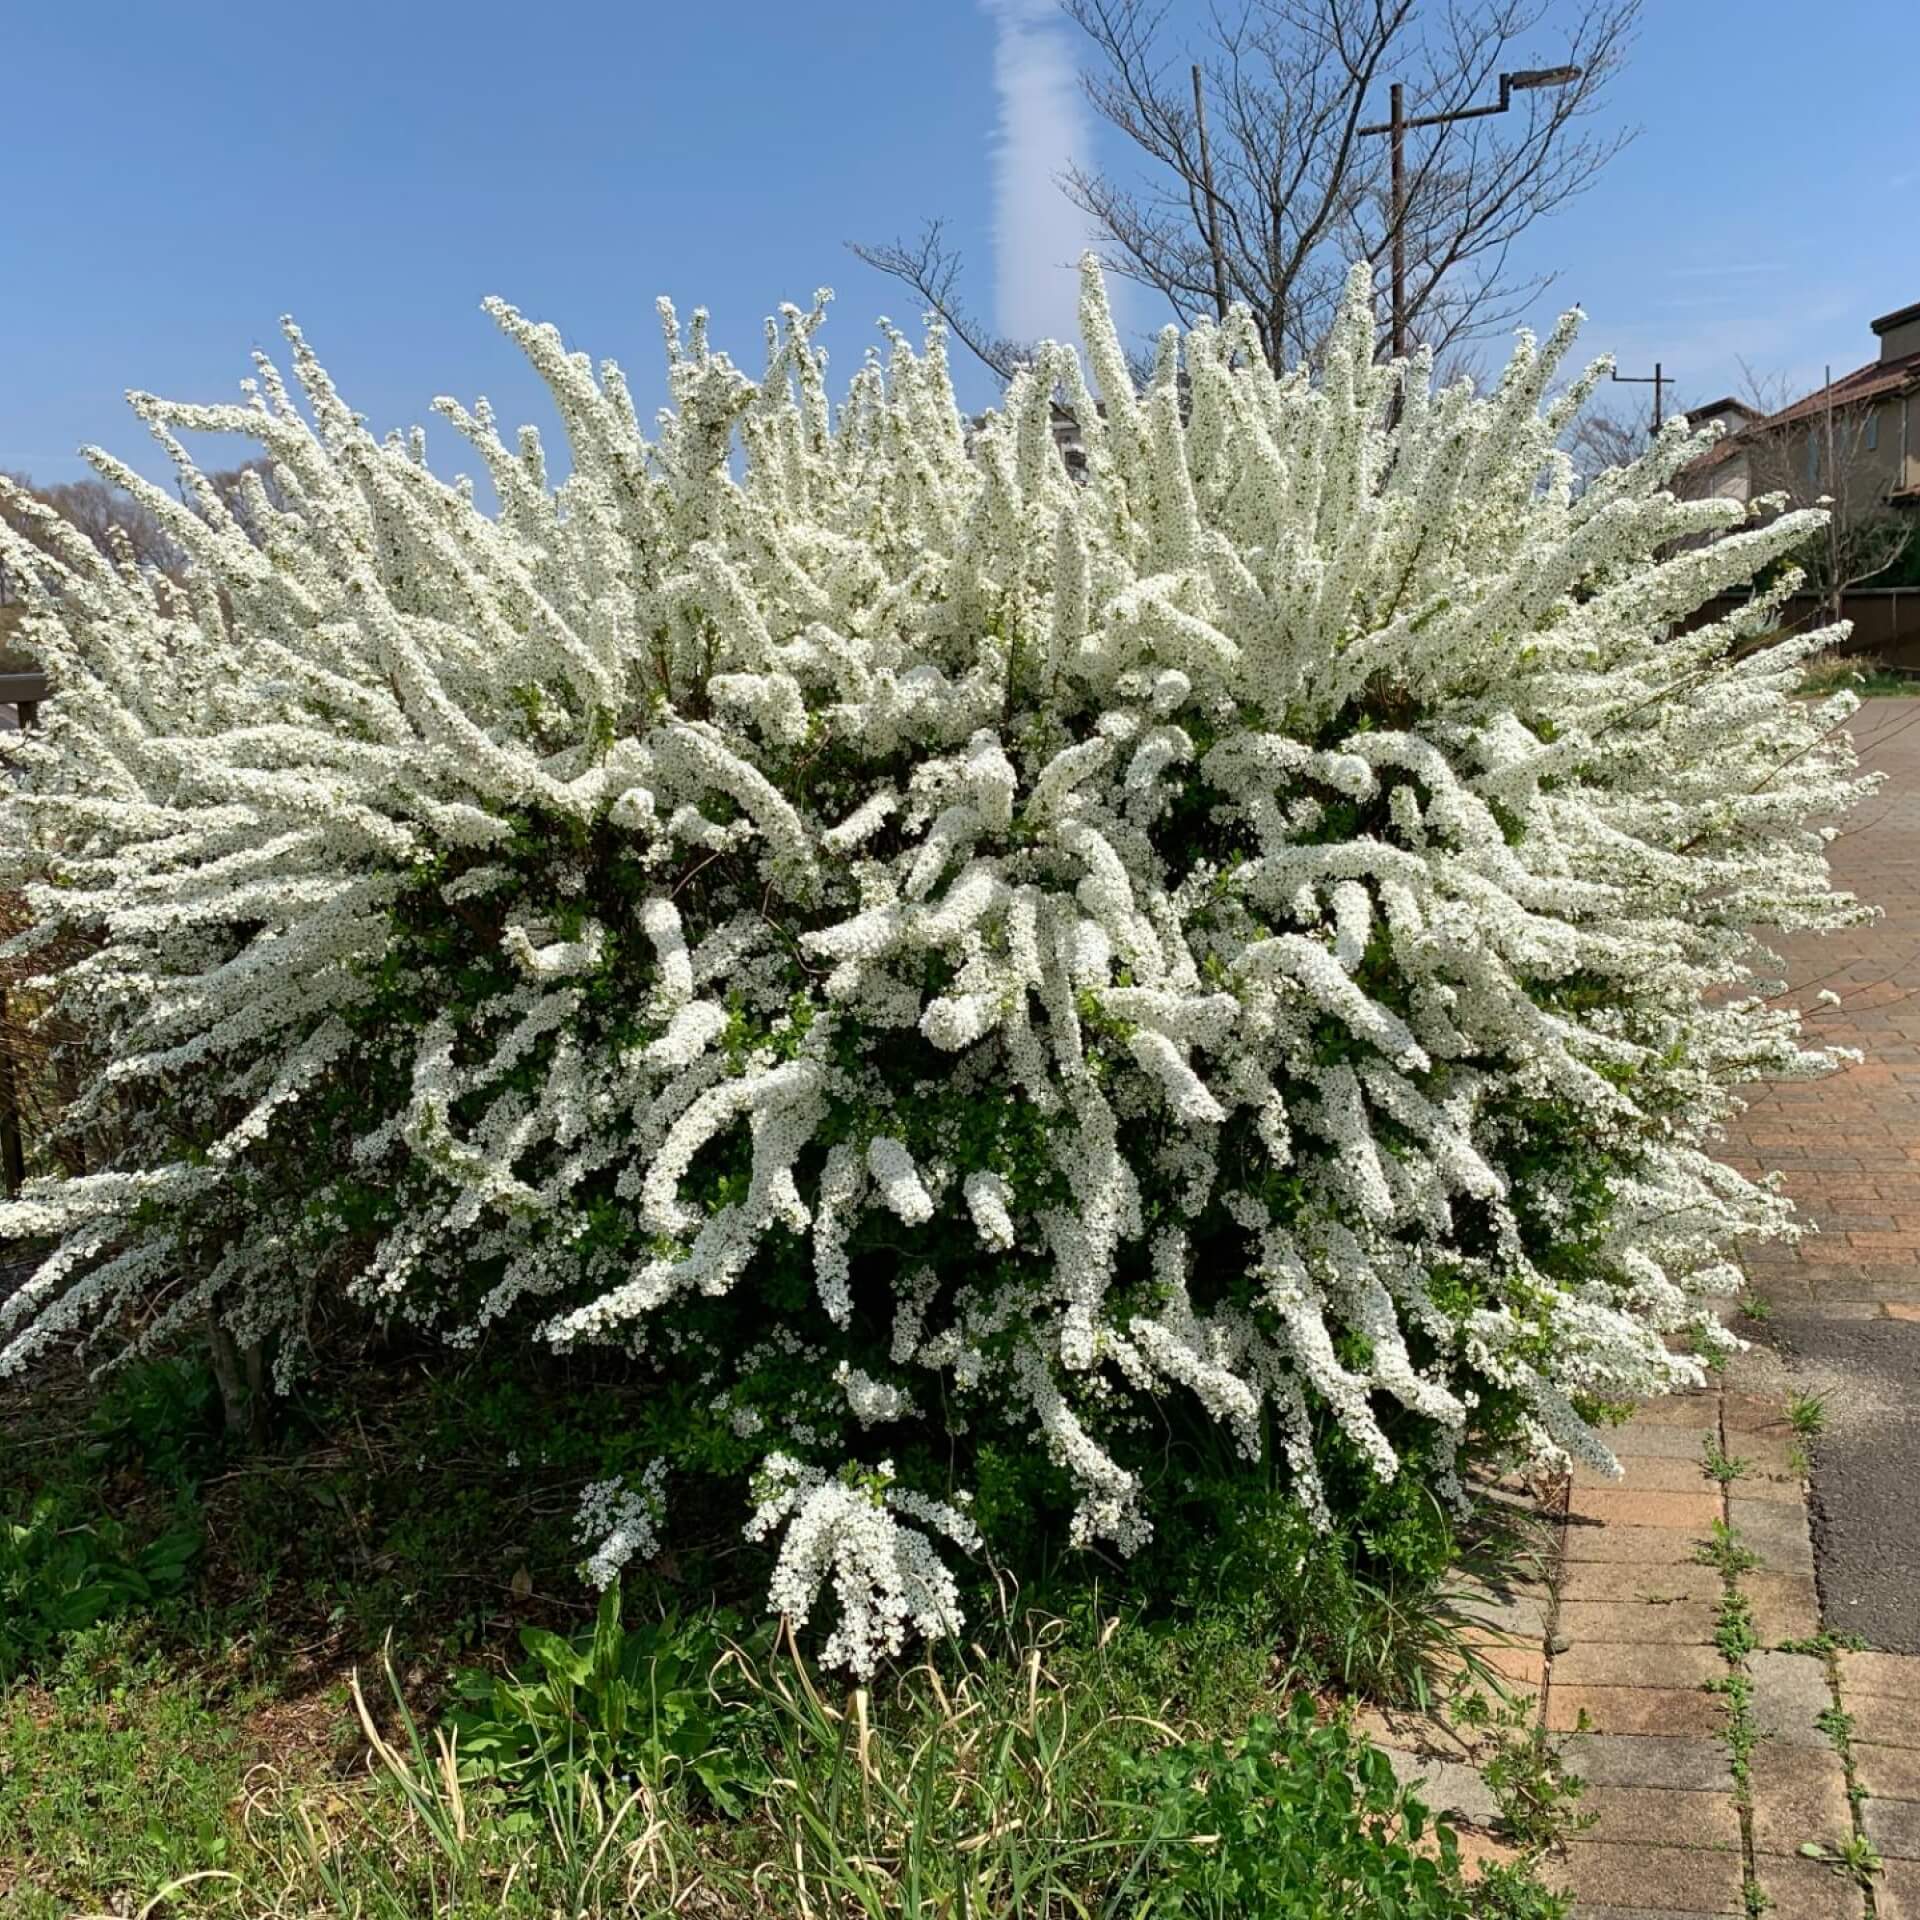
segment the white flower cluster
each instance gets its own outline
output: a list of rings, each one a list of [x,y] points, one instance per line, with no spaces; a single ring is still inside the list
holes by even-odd
[[[910,1518],[965,1547],[973,1528],[936,1494],[980,1433],[1027,1437],[1075,1488],[1074,1536],[1133,1550],[1151,1531],[1150,1467],[1166,1417],[1217,1421],[1245,1457],[1279,1448],[1302,1504],[1324,1515],[1329,1450],[1386,1477],[1411,1450],[1448,1487],[1462,1448],[1490,1440],[1605,1457],[1582,1412],[1696,1377],[1673,1337],[1701,1324],[1735,1236],[1791,1232],[1785,1203],[1708,1152],[1740,1082],[1818,1069],[1753,930],[1840,926],[1860,911],[1830,889],[1824,837],[1858,790],[1836,700],[1795,699],[1798,662],[1832,635],[1763,643],[1791,576],[1693,632],[1683,617],[1786,556],[1818,517],[1674,499],[1667,483],[1702,443],[1676,420],[1641,459],[1580,491],[1557,444],[1605,363],[1550,397],[1573,327],[1521,344],[1494,392],[1436,385],[1426,360],[1378,367],[1363,270],[1317,376],[1269,371],[1246,315],[1168,335],[1137,393],[1091,266],[1082,313],[1097,405],[1075,352],[1049,344],[977,427],[956,408],[937,331],[920,352],[896,334],[830,407],[815,307],[783,313],[756,382],[664,308],[673,404],[649,439],[620,372],[496,305],[550,390],[571,450],[557,483],[531,430],[509,445],[486,407],[442,406],[485,464],[497,509],[429,470],[420,440],[374,438],[290,328],[298,393],[263,359],[244,406],[134,403],[180,465],[180,499],[100,457],[189,556],[178,581],[117,564],[53,523],[43,550],[0,528],[56,698],[12,759],[0,880],[26,890],[50,1002],[80,1035],[85,1176],[35,1181],[0,1224],[54,1250],[0,1310],[0,1373],[71,1333],[130,1323],[149,1341],[212,1311],[289,1366],[343,1300],[465,1340],[515,1314],[553,1343],[614,1342],[665,1368],[695,1317],[733,1310],[740,1352],[803,1334],[821,1404],[761,1467],[756,1534],[786,1526],[772,1604],[803,1618],[831,1578],[841,1610],[831,1649],[858,1667],[958,1618],[953,1583]],[[178,436],[251,434],[274,478],[231,515]],[[599,1490],[597,1573],[653,1546],[658,1488]],[[745,1449],[779,1402],[742,1381],[722,1431]],[[875,1427],[912,1480],[850,1465]],[[1086,459],[1070,474],[1052,430],[1065,408]]]
[[[584,1486],[575,1520],[575,1543],[594,1547],[585,1565],[586,1578],[597,1588],[609,1587],[632,1559],[651,1560],[660,1550],[660,1530],[666,1519],[665,1485],[669,1463],[657,1458],[643,1468],[638,1487],[629,1486],[622,1476]]]
[[[756,1488],[758,1503],[746,1529],[749,1539],[761,1540],[784,1522],[785,1530],[769,1593],[769,1606],[798,1627],[805,1624],[830,1577],[840,1612],[821,1657],[863,1675],[904,1648],[910,1635],[951,1638],[965,1622],[955,1582],[925,1533],[901,1524],[900,1513],[937,1530],[965,1552],[981,1544],[972,1522],[954,1507],[895,1485],[894,1463],[884,1460],[870,1474],[830,1476],[778,1451],[765,1460]]]

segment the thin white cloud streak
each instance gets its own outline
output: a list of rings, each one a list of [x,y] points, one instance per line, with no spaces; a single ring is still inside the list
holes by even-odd
[[[1781,262],[1762,261],[1758,262],[1722,263],[1700,266],[1671,266],[1666,269],[1666,277],[1671,279],[1702,278],[1716,278],[1731,275],[1768,275],[1786,272],[1786,264]]]
[[[1000,114],[992,148],[994,188],[995,312],[997,330],[1012,339],[1077,338],[1077,287],[1073,267],[1088,240],[1087,221],[1059,187],[1058,178],[1073,160],[1084,160],[1090,148],[1090,118],[1079,84],[1072,43],[1053,0],[981,0],[995,27],[994,80]]]

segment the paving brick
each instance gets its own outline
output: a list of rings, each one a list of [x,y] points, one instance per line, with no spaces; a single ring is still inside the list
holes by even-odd
[[[1709,1645],[1714,1637],[1716,1608],[1709,1600],[1694,1600],[1655,1604],[1638,1601],[1614,1602],[1562,1601],[1555,1618],[1555,1628],[1574,1651],[1589,1642],[1640,1642],[1669,1646]]]
[[[1748,1663],[1753,1680],[1751,1713],[1755,1725],[1764,1736],[1791,1744],[1830,1750],[1831,1743],[1816,1723],[1818,1716],[1832,1707],[1832,1696],[1823,1662],[1815,1656],[1761,1651],[1751,1656]]]
[[[1776,1433],[1746,1433],[1735,1436],[1728,1450],[1729,1456],[1744,1463],[1751,1474],[1800,1479],[1796,1463],[1804,1460],[1804,1448],[1798,1438],[1789,1432]],[[1734,1491],[1746,1491],[1743,1483]]]
[[[1920,1801],[1869,1798],[1861,1806],[1861,1824],[1866,1834],[1882,1857],[1910,1860],[1920,1859]]]
[[[1720,1395],[1711,1391],[1697,1393],[1665,1395],[1645,1402],[1638,1407],[1630,1418],[1612,1432],[1621,1437],[1652,1427],[1690,1427],[1705,1431],[1718,1429]]]
[[[1471,1745],[1437,1707],[1429,1713],[1364,1706],[1353,1712],[1353,1727],[1367,1741],[1391,1752],[1402,1752],[1433,1760],[1468,1758]]]
[[[1875,1886],[1877,1920],[1920,1920],[1920,1864],[1901,1861],[1888,1861]]]
[[[1568,1768],[1594,1787],[1643,1787],[1685,1792],[1730,1792],[1733,1785],[1729,1756],[1723,1744],[1712,1738],[1667,1735],[1635,1736],[1588,1733],[1569,1737],[1561,1748]]]
[[[1576,1489],[1570,1498],[1569,1513],[1572,1519],[1596,1520],[1608,1525],[1685,1530],[1696,1537],[1709,1534],[1714,1522],[1723,1516],[1719,1491],[1643,1491],[1617,1487]]]
[[[1728,1393],[1722,1396],[1722,1422],[1727,1434],[1778,1433],[1786,1431],[1785,1396]],[[1730,1443],[1728,1451],[1738,1452],[1738,1448]]]
[[[1790,1503],[1796,1506],[1804,1505],[1805,1496],[1804,1483],[1798,1473],[1785,1470],[1774,1471],[1749,1463],[1748,1470],[1731,1483],[1728,1492],[1744,1501]]]
[[[1728,1794],[1710,1791],[1681,1791],[1643,1787],[1604,1787],[1590,1785],[1579,1802],[1581,1813],[1598,1816],[1580,1837],[1589,1841],[1658,1847],[1685,1847],[1738,1852],[1742,1843],[1738,1811]]]
[[[1859,1739],[1856,1726],[1856,1737],[1849,1743],[1857,1781],[1869,1795],[1905,1800],[1920,1800],[1920,1749],[1879,1745]]]
[[[1619,1459],[1660,1457],[1698,1462],[1702,1459],[1706,1440],[1717,1433],[1717,1421],[1710,1415],[1680,1422],[1645,1422],[1644,1410],[1624,1426],[1602,1431],[1600,1438]]]
[[[1466,1587],[1457,1594],[1458,1609],[1472,1632],[1495,1632],[1526,1640],[1544,1641],[1552,1601],[1550,1593],[1509,1593]]]
[[[1489,1827],[1498,1819],[1497,1801],[1478,1769],[1464,1762],[1432,1759],[1389,1748],[1386,1754],[1400,1783],[1413,1789],[1417,1797],[1434,1812],[1451,1814],[1476,1826]]]
[[[1914,1264],[1904,1264],[1845,1271],[1837,1275],[1825,1271],[1815,1278],[1812,1291],[1815,1300],[1849,1301],[1887,1304],[1910,1304],[1920,1299],[1920,1287]]]
[[[1594,1561],[1570,1561],[1562,1568],[1559,1592],[1563,1609],[1569,1603],[1611,1603],[1624,1602],[1650,1604],[1685,1601],[1717,1602],[1725,1584],[1716,1570],[1693,1561],[1655,1565]]]
[[[1575,1519],[1566,1528],[1564,1552],[1568,1561],[1631,1562],[1649,1568],[1693,1563],[1699,1544],[1708,1535],[1705,1526],[1695,1532],[1684,1528],[1603,1524]]]
[[[1816,1636],[1822,1628],[1816,1588],[1811,1573],[1785,1574],[1756,1570],[1739,1575],[1739,1590],[1750,1606],[1756,1633],[1764,1645]]]
[[[1837,1751],[1768,1740],[1760,1742],[1750,1759],[1753,1843],[1757,1853],[1791,1854],[1808,1841],[1837,1847],[1851,1835],[1853,1824],[1844,1766]]]
[[[1635,1455],[1619,1455],[1623,1473],[1617,1478],[1603,1474],[1597,1468],[1577,1466],[1572,1477],[1576,1497],[1582,1489],[1606,1491],[1717,1493],[1717,1484],[1710,1478],[1699,1455]]]
[[[1555,1684],[1548,1691],[1545,1723],[1550,1732],[1574,1731],[1584,1713],[1588,1727],[1597,1733],[1718,1737],[1725,1725],[1725,1708],[1721,1697],[1697,1690],[1644,1687],[1599,1687]]]
[[[1640,1642],[1579,1641],[1554,1658],[1553,1673],[1555,1686],[1697,1688],[1722,1678],[1728,1670],[1721,1654],[1710,1645],[1663,1645]]]
[[[1544,1689],[1547,1677],[1545,1652],[1542,1646],[1483,1641],[1473,1647],[1473,1662],[1491,1671],[1505,1687],[1517,1693],[1537,1695]],[[1467,1659],[1449,1653],[1436,1663],[1441,1672],[1450,1674],[1469,1671]]]
[[[1592,1901],[1581,1901],[1577,1920],[1675,1920],[1673,1907],[1596,1907]],[[1717,1914],[1739,1914],[1739,1907],[1715,1907]]]
[[[1916,1712],[1920,1714],[1920,1656],[1901,1655],[1872,1652],[1842,1652],[1838,1657],[1842,1697],[1845,1701],[1855,1692],[1916,1702]]]
[[[1590,1902],[1582,1902],[1576,1910],[1575,1920],[1676,1920],[1675,1910],[1670,1908],[1662,1909],[1609,1905],[1596,1905]],[[1736,1907],[1729,1906],[1714,1910],[1717,1914],[1731,1916],[1741,1911]],[[1693,1916],[1687,1916],[1685,1920],[1693,1920]]]
[[[1920,1713],[1913,1702],[1872,1695],[1844,1696],[1846,1710],[1853,1719],[1852,1738],[1857,1741],[1907,1749],[1920,1749]]]
[[[1627,1904],[1642,1911],[1670,1914],[1721,1914],[1741,1911],[1742,1869],[1738,1854],[1673,1847],[1650,1847],[1575,1840],[1556,1876],[1579,1900],[1578,1912],[1587,1913],[1590,1903]]]
[[[1804,1509],[1798,1502],[1790,1505],[1744,1497],[1736,1490],[1728,1499],[1728,1519],[1744,1546],[1757,1557],[1760,1566],[1770,1571],[1811,1576],[1813,1572],[1812,1547]]]
[[[1769,1855],[1755,1859],[1756,1878],[1771,1902],[1766,1920],[1863,1920],[1864,1902],[1859,1886],[1826,1863],[1792,1856]]]
[[[1888,1317],[1906,1321],[1920,1321],[1920,1303],[1900,1301],[1885,1303],[1884,1311]]]

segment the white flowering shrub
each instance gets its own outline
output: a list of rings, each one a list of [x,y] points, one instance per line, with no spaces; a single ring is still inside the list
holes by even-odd
[[[1521,346],[1490,396],[1374,363],[1364,272],[1318,378],[1270,373],[1244,317],[1164,337],[1148,390],[1135,394],[1095,272],[1082,306],[1098,409],[1073,351],[1048,345],[977,428],[957,411],[938,335],[870,359],[832,410],[814,310],[784,313],[757,383],[664,308],[673,406],[645,436],[622,378],[501,305],[493,313],[548,383],[571,453],[557,482],[533,433],[505,445],[487,408],[441,407],[486,464],[498,510],[429,471],[419,440],[375,439],[291,332],[302,403],[264,360],[244,406],[134,405],[177,458],[186,505],[104,460],[190,556],[178,582],[114,566],[55,527],[52,557],[0,533],[35,597],[25,636],[58,685],[41,733],[13,748],[6,859],[60,968],[47,986],[95,1051],[76,1109],[96,1170],[32,1186],[0,1222],[55,1249],[0,1313],[8,1372],[76,1329],[156,1340],[210,1312],[288,1369],[347,1305],[472,1343],[486,1331],[623,1348],[661,1381],[644,1480],[592,1488],[580,1524],[606,1579],[667,1522],[666,1465],[737,1474],[749,1533],[778,1543],[773,1606],[837,1620],[828,1651],[859,1669],[958,1615],[957,1565],[1008,1503],[1060,1499],[1074,1540],[1131,1552],[1149,1536],[1172,1432],[1202,1432],[1325,1518],[1330,1476],[1417,1474],[1454,1492],[1463,1446],[1604,1460],[1589,1415],[1697,1378],[1708,1294],[1734,1286],[1733,1238],[1791,1232],[1785,1203],[1710,1157],[1738,1083],[1828,1065],[1777,1005],[1753,929],[1839,925],[1821,827],[1853,798],[1844,703],[1796,700],[1797,661],[1831,636],[1756,649],[1788,578],[1743,613],[1682,635],[1680,619],[1804,541],[1813,517],[1671,498],[1666,483],[1702,444],[1676,421],[1640,461],[1579,492],[1556,444],[1601,367],[1547,398],[1573,329]],[[231,516],[175,435],[251,434],[276,480]],[[1085,471],[1070,472],[1053,431],[1059,407],[1080,424]]]

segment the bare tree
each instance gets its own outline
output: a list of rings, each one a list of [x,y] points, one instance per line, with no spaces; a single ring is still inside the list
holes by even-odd
[[[1551,7],[1534,0],[1226,0],[1198,49],[1177,45],[1166,0],[1062,0],[1063,11],[1084,31],[1092,58],[1082,77],[1093,108],[1129,141],[1142,168],[1138,179],[1075,168],[1060,183],[1090,218],[1109,269],[1157,290],[1183,323],[1216,306],[1219,286],[1252,309],[1269,358],[1278,366],[1315,353],[1331,321],[1348,265],[1363,259],[1382,272],[1399,237],[1406,260],[1409,332],[1441,353],[1506,326],[1553,278],[1510,272],[1511,249],[1529,227],[1587,187],[1631,134],[1595,130],[1593,120],[1624,59],[1641,0],[1581,0],[1552,51],[1554,63],[1580,69],[1566,86],[1514,94],[1510,110],[1410,134],[1402,205],[1390,191],[1388,142],[1360,131],[1382,116],[1388,82],[1402,83],[1409,118],[1463,112],[1499,94],[1501,73],[1528,61]],[[906,282],[982,360],[1005,374],[1023,350],[974,323],[959,299],[962,262],[935,218],[913,242],[853,246],[860,258]]]
[[[1768,416],[1739,435],[1737,457],[1745,460],[1748,496],[1782,495],[1786,509],[1825,505],[1829,515],[1824,529],[1798,557],[1830,620],[1841,620],[1846,591],[1879,576],[1900,561],[1913,539],[1914,519],[1889,503],[1889,490],[1897,481],[1897,432],[1889,432],[1874,399],[1849,397],[1845,381],[1789,404],[1790,387],[1779,377],[1758,375],[1742,363],[1751,402]]]
[[[898,240],[886,243],[847,243],[859,259],[910,286],[926,307],[938,314],[956,340],[1004,380],[1031,354],[1032,343],[995,334],[972,314],[961,292],[964,261],[962,253],[947,242],[944,217],[931,217],[912,241]]]
[[[271,514],[288,511],[289,502],[270,458],[260,457],[233,468],[214,471],[207,476],[210,485],[238,526],[256,546],[265,546]]]
[[[1627,464],[1647,447],[1647,420],[1609,409],[1591,407],[1584,409],[1567,434],[1565,444],[1582,484],[1588,484],[1610,469]]]
[[[97,479],[41,486],[22,473],[0,474],[34,502],[53,511],[85,535],[104,555],[177,576],[186,562],[181,548],[150,508],[123,491]],[[270,461],[260,458],[237,467],[213,472],[207,478],[233,518],[257,545],[264,545],[270,512],[285,511],[289,504]],[[0,497],[0,517],[35,545],[45,548],[50,540],[43,521]],[[0,559],[0,609],[11,607],[21,599],[21,583]]]
[[[1628,464],[1645,452],[1654,434],[1651,404],[1589,402],[1569,430],[1564,443],[1583,485],[1589,483],[1605,471]],[[1688,410],[1669,384],[1665,415],[1670,418]]]
[[[96,479],[37,486],[24,474],[4,475],[22,491],[78,529],[107,557],[172,573],[182,565],[182,552],[158,518],[144,505],[120,489]],[[44,547],[48,539],[42,522],[0,498],[0,516],[34,545]],[[0,604],[18,598],[19,585],[0,567]]]

